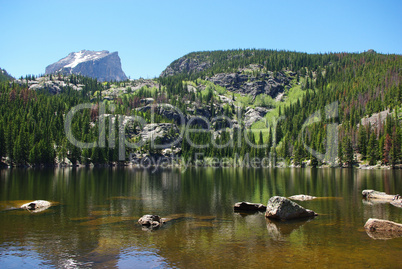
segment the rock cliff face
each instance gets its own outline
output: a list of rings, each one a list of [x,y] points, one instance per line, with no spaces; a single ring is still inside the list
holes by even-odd
[[[217,85],[224,87],[228,90],[242,94],[248,94],[252,96],[256,96],[260,94],[265,94],[269,95],[274,98],[280,93],[284,91],[284,86],[289,85],[290,79],[283,74],[279,72],[276,77],[269,73],[261,73],[256,76],[245,74],[240,71],[236,73],[220,73],[213,76],[207,79]]]
[[[155,105],[153,108],[152,105],[147,105],[143,107],[137,108],[138,111],[145,112],[150,111],[155,113],[159,115],[163,115],[165,117],[170,120],[174,120],[175,122],[180,124],[184,124],[186,119],[184,115],[178,109],[173,106],[169,104],[165,104],[161,105]],[[147,101],[143,99],[145,103]]]
[[[102,51],[98,52],[94,51],[82,50],[83,51],[70,53],[68,56],[46,67],[45,74],[60,73],[64,75],[74,74],[78,74],[98,79],[100,81],[119,81],[126,80],[127,78],[121,67],[121,62],[117,52],[109,53],[109,51]]]
[[[267,114],[268,110],[264,108],[260,107],[252,108],[251,107],[247,107],[246,110],[246,112],[244,116],[244,123],[247,128],[248,128],[254,123],[260,120]]]
[[[176,74],[188,72],[200,72],[207,68],[208,68],[212,65],[208,62],[202,61],[197,59],[182,57],[171,64],[162,72],[160,76],[163,77],[171,76]]]
[[[286,86],[290,86],[290,82],[296,74],[291,72],[275,72],[275,73],[265,69],[263,65],[257,64],[251,64],[245,68],[241,68],[222,73],[215,73],[204,78],[210,81],[217,85],[224,87],[228,90],[234,92],[244,95],[245,94],[250,95],[254,97],[260,94],[266,94],[275,99],[279,94],[284,92]],[[202,57],[195,55],[190,56],[185,56],[174,61],[161,73],[160,77],[166,77],[181,74],[194,74],[208,70],[213,67],[216,63],[211,61],[208,57]],[[222,60],[230,61],[231,57]]]

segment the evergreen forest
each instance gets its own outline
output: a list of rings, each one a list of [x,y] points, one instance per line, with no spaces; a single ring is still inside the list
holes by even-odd
[[[225,158],[235,165],[250,165],[250,158],[268,158],[270,165],[319,166],[388,165],[392,167],[400,166],[402,159],[402,56],[380,54],[375,52],[311,54],[288,51],[246,49],[238,50],[194,52],[172,62],[158,78],[130,80],[118,82],[99,82],[95,79],[76,75],[65,76],[60,74],[41,76],[28,75],[14,80],[8,74],[0,76],[0,158],[2,165],[15,166],[53,166],[67,162],[73,165],[116,165],[129,163],[131,155],[139,158],[154,156],[158,157],[175,155],[177,164],[184,161],[194,164],[201,162],[207,163],[212,158]],[[71,132],[67,134],[65,130],[66,118],[73,108],[81,104],[91,104],[74,113],[71,123]],[[71,136],[80,141],[93,145],[85,148],[79,147],[71,142]],[[126,124],[124,119],[129,116],[142,118],[145,122],[132,122]],[[160,148],[156,146],[174,140],[179,141],[170,147]],[[160,133],[148,131],[159,126]],[[178,110],[183,114],[184,121],[178,117]],[[139,145],[130,148],[127,143]],[[124,137],[118,136],[123,131]]]

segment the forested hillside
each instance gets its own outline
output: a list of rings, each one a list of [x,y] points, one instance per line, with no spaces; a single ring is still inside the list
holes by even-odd
[[[329,122],[324,115],[321,121],[311,125],[302,137],[302,125],[310,115],[318,111],[324,111],[325,106],[334,102],[338,102],[339,116],[330,122],[339,122],[339,141],[337,149],[329,149],[338,151],[338,162],[352,164],[358,155],[359,160],[368,160],[372,165],[381,160],[383,164],[394,164],[401,159],[401,134],[400,121],[402,94],[401,77],[402,59],[400,55],[386,55],[378,54],[373,51],[359,54],[340,53],[320,55],[322,54],[311,55],[303,53],[260,50],[238,50],[234,51],[224,51],[192,53],[173,62],[162,74],[162,81],[166,84],[185,79],[191,80],[208,77],[212,77],[218,73],[231,73],[256,63],[260,68],[254,71],[253,76],[258,78],[258,72],[265,69],[277,73],[290,72],[297,73],[293,78],[293,87],[284,92],[290,99],[299,86],[302,91],[297,100],[286,105],[270,102],[274,109],[264,117],[270,119],[273,115],[278,117],[284,115],[285,119],[278,122],[276,137],[277,145],[274,149],[279,156],[286,158],[293,157],[294,164],[300,164],[303,159],[312,159],[313,163],[319,162],[315,157],[308,153],[302,145],[302,140],[310,147],[322,153],[326,150],[325,144],[327,137],[326,127]],[[376,125],[367,124],[359,128],[361,119],[386,110],[390,111],[384,120],[374,121]],[[260,125],[254,124],[252,128],[263,130]]]
[[[106,164],[140,160],[150,156],[158,158],[174,155],[181,160],[175,162],[206,163],[213,158],[226,158],[231,165],[249,165],[249,157],[267,158],[270,165],[300,165],[307,163],[313,166],[324,164],[332,165],[377,164],[396,165],[401,162],[401,151],[402,57],[398,55],[386,55],[373,52],[355,53],[309,54],[294,52],[266,50],[231,50],[191,53],[175,61],[164,70],[159,78],[151,80],[137,80],[114,83],[100,83],[95,80],[79,76],[53,75],[37,78],[31,76],[11,82],[0,82],[0,154],[4,163],[11,165],[52,165],[63,162],[75,164]],[[80,148],[72,145],[64,127],[67,115],[75,105],[92,104],[74,114],[71,133],[77,140],[85,142],[97,142],[96,147]],[[136,116],[144,121],[127,121],[127,116]],[[106,131],[100,135],[101,126],[107,126]],[[98,139],[103,136],[107,139],[105,144]],[[117,137],[124,128],[124,137]],[[165,144],[162,148],[155,145]]]
[[[0,82],[12,80],[15,79],[10,75],[8,74],[6,70],[0,68]]]

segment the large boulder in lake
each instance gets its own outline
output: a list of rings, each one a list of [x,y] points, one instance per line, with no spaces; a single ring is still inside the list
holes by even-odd
[[[51,205],[52,204],[48,201],[42,200],[38,200],[34,201],[24,204],[19,208],[24,209],[25,209],[34,213],[40,212],[45,210],[49,208]]]
[[[163,220],[160,216],[156,215],[143,215],[138,221],[139,224],[148,228],[154,229],[158,228],[163,225]]]
[[[266,211],[266,206],[262,205],[264,204],[257,203],[243,202],[239,202],[234,205],[234,211],[239,212],[251,212]]]
[[[278,219],[282,220],[286,220],[302,218],[313,217],[317,215],[313,210],[306,209],[294,202],[285,197],[275,196],[269,199],[265,215],[268,218]]]
[[[367,199],[375,199],[386,200],[391,201],[399,199],[401,197],[398,195],[394,195],[386,194],[385,192],[381,192],[373,190],[363,190],[362,192],[362,196]]]
[[[381,192],[373,190],[364,190],[362,191],[362,195],[371,205],[374,201],[377,203],[389,203],[397,207],[402,208],[402,197],[398,194],[394,195],[386,194],[385,192]]]
[[[398,237],[402,237],[402,224],[396,223],[391,221],[371,218],[365,223],[364,227],[367,233],[371,238],[376,239],[381,239],[383,240],[390,239]]]

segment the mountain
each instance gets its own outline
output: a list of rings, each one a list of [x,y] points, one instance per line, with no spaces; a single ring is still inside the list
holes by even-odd
[[[78,52],[72,52],[66,57],[46,67],[45,75],[46,74],[62,73],[63,75],[76,74],[95,78],[99,81],[120,81],[127,80],[127,78],[121,67],[121,61],[118,52],[108,53],[110,52],[105,50],[101,51],[94,51],[82,50]]]
[[[161,73],[160,77],[163,78],[178,76],[185,78],[186,80],[191,79],[201,78],[212,82],[216,85],[226,88],[230,92],[249,95],[254,99],[261,94],[265,94],[275,98],[279,95],[283,94],[285,88],[289,88],[291,80],[295,77],[296,73],[287,70],[287,72],[266,66],[262,60],[255,59],[255,57],[264,57],[267,55],[256,55],[261,53],[265,54],[271,52],[266,50],[253,53],[249,53],[249,51],[237,50],[232,50],[228,51],[220,51],[194,52],[186,55],[174,61]]]
[[[309,165],[351,166],[352,164],[402,166],[402,55],[387,55],[370,51],[363,53],[338,53],[312,54],[284,51],[248,49],[238,50],[194,52],[173,61],[157,79],[148,80],[140,79],[121,82],[103,83],[82,75],[48,75],[38,78],[27,77],[13,82],[0,84],[0,155],[9,165],[28,164],[38,165],[55,164],[57,154],[57,161],[69,159],[71,163],[94,164],[114,163],[130,159],[134,163],[143,164],[147,157],[164,157],[176,164],[173,153],[182,161],[197,164],[211,165],[210,160],[229,158],[230,165],[253,166],[253,160],[264,160],[264,166]],[[115,141],[114,147],[77,148],[70,144],[64,130],[66,116],[76,104],[91,103],[93,107],[78,111],[71,125],[72,132],[78,141],[97,141],[99,137],[99,125],[104,124],[110,129],[105,132],[107,142]],[[94,54],[79,56],[72,54],[54,70],[65,70],[77,66]],[[118,136],[119,124],[125,124],[126,147],[120,147]],[[125,115],[132,115],[140,121],[130,121]],[[122,115],[123,122],[117,121],[117,115]],[[100,57],[101,52],[92,57]]]
[[[209,116],[202,115],[212,121],[214,115],[226,115],[234,124],[226,130],[244,127],[252,133],[251,140],[267,142],[270,146],[265,152],[251,151],[251,155],[282,157],[286,162],[298,165],[309,158],[313,167],[319,163],[349,165],[357,161],[361,163],[373,165],[380,163],[394,166],[402,160],[402,128],[401,130],[402,96],[401,55],[383,55],[372,50],[362,53],[336,53],[314,54],[286,51],[252,49],[239,50],[192,52],[172,62],[161,74],[159,79],[162,85],[166,86],[167,96],[171,96],[171,104],[179,106],[183,110],[199,112],[198,103],[205,108],[209,106]],[[194,150],[191,145],[182,144],[183,156],[195,159]],[[233,156],[233,153],[206,150],[203,155],[210,157],[216,156],[217,152],[224,156]],[[183,99],[189,104],[190,108],[175,101]],[[367,118],[371,124],[365,124]],[[338,123],[338,129],[332,129]],[[181,87],[188,91],[180,91]],[[379,114],[387,115],[379,118]],[[212,125],[219,126],[214,121]]]
[[[11,75],[8,74],[6,70],[0,68],[0,82],[3,81],[15,80],[14,79]]]

